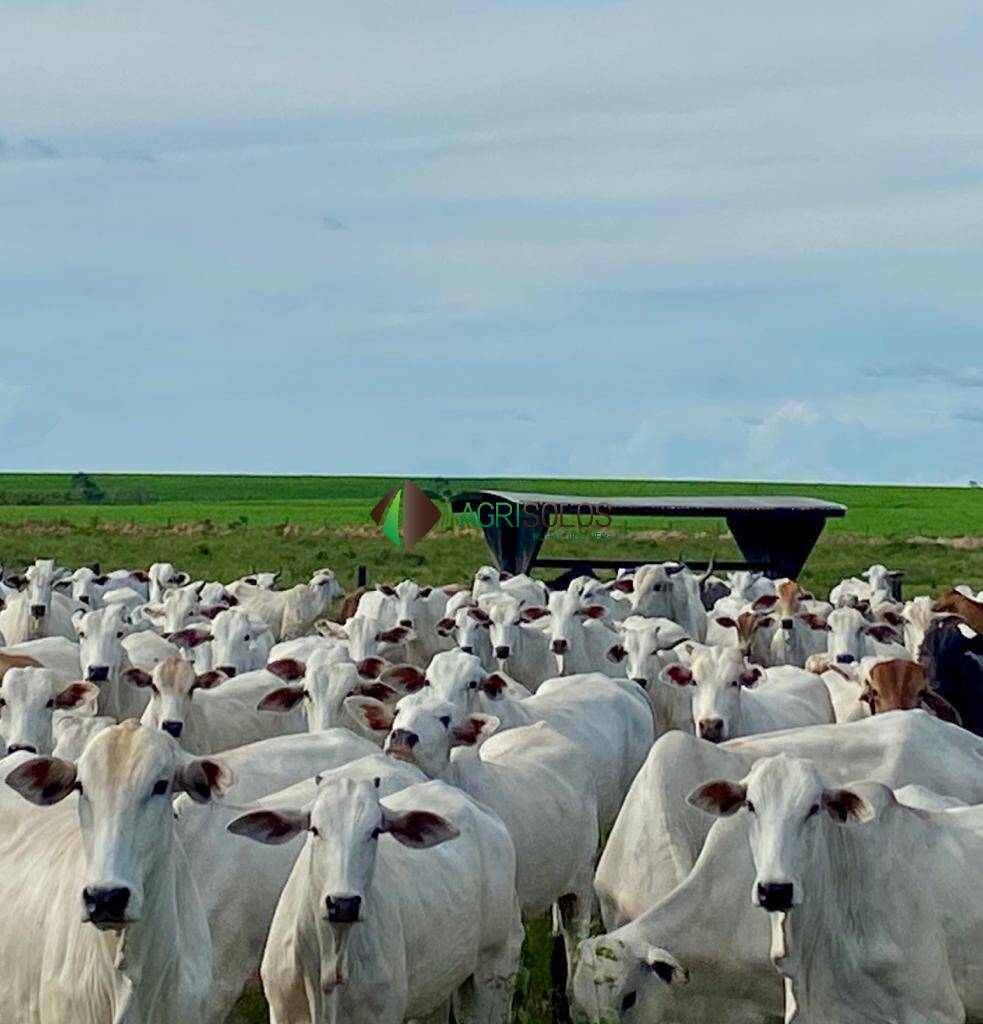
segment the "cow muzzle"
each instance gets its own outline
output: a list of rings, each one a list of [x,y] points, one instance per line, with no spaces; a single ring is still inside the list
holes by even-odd
[[[84,920],[102,929],[118,929],[127,923],[126,912],[130,897],[130,889],[125,887],[102,887],[93,886],[83,889],[82,897],[84,910]]]
[[[160,729],[171,736],[175,739],[179,739],[183,731],[183,722],[171,720],[166,720],[161,722]]]
[[[92,682],[105,682],[108,680],[109,672],[108,666],[90,666],[86,673],[86,680]]]
[[[793,630],[795,624],[794,619],[790,618],[782,618],[780,625],[782,630],[789,631]]]
[[[721,742],[724,738],[724,724],[722,720],[718,718],[712,719],[701,719],[698,724],[700,738],[716,743]]]
[[[470,645],[461,645],[460,650],[464,653],[469,654],[473,654],[475,649]]]
[[[643,689],[647,690],[648,686],[648,679],[643,677],[633,677],[632,681],[638,685]]]
[[[563,654],[567,653],[569,646],[567,639],[554,639],[551,645],[551,649],[554,654]]]
[[[510,655],[510,646],[497,646],[494,652],[496,659],[501,660],[507,659]]]
[[[407,628],[413,628],[413,620],[408,618],[404,618],[399,620],[398,625]]]
[[[385,754],[410,763],[414,763],[413,749],[419,742],[419,736],[411,731],[403,729],[396,729],[391,732],[385,743]]]
[[[849,653],[845,654],[840,654],[836,656],[836,662],[840,664],[852,664],[856,659],[854,655]]]
[[[330,923],[339,924],[353,924],[359,921],[361,904],[361,897],[357,895],[351,896],[329,896],[325,897],[326,918]]]
[[[30,608],[30,614],[35,619],[41,619],[45,617],[47,609],[44,605],[32,605]]]
[[[794,887],[792,883],[758,883],[756,889],[756,897],[758,905],[768,912],[783,912],[791,910],[793,906]]]

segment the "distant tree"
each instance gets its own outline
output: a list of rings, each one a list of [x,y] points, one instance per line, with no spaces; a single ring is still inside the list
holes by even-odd
[[[78,472],[72,475],[69,496],[71,500],[89,504],[99,504],[105,500],[105,492],[89,475],[83,472]]]

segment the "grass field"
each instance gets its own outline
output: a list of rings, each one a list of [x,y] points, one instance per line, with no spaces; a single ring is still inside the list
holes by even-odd
[[[312,569],[326,565],[335,569],[346,588],[353,586],[358,565],[366,564],[372,582],[393,581],[410,576],[425,582],[464,580],[491,558],[478,530],[448,527],[436,530],[408,553],[394,548],[369,519],[369,510],[397,480],[374,477],[288,477],[97,475],[92,478],[102,497],[98,503],[77,501],[68,475],[0,475],[0,562],[17,567],[43,554],[71,566],[97,561],[104,567],[143,566],[164,559],[200,578],[228,580],[258,568],[283,568],[286,583],[306,579]],[[905,572],[906,593],[935,592],[962,581],[983,589],[983,490],[946,488],[540,479],[454,480],[417,478],[415,482],[437,496],[482,486],[592,496],[746,494],[806,495],[844,503],[849,509],[846,519],[832,520],[806,568],[802,581],[819,591],[877,561]],[[720,520],[616,519],[607,539],[548,539],[543,554],[608,558],[738,558],[737,550]],[[543,923],[530,926],[515,1012],[515,1024],[548,1024],[553,1018],[549,973],[550,938]],[[236,1024],[256,1024],[267,1019],[261,998],[246,998],[237,1010]]]
[[[0,474],[0,558],[7,565],[22,563],[41,553],[72,565],[97,560],[104,566],[145,564],[164,558],[199,576],[227,579],[259,567],[282,566],[289,580],[303,579],[312,567],[330,564],[349,585],[359,564],[367,564],[371,580],[390,580],[411,575],[430,582],[464,578],[489,557],[478,530],[439,528],[407,554],[392,547],[368,519],[369,510],[396,480],[376,477],[309,477],[96,475],[91,478],[102,494],[99,504],[65,500],[73,492],[69,475]],[[905,571],[908,590],[938,590],[957,580],[983,586],[983,490],[967,488],[885,487],[848,485],[532,479],[416,479],[421,486],[438,496],[480,486],[599,496],[612,495],[786,494],[819,497],[848,505],[847,517],[831,521],[806,569],[803,582],[821,589],[875,561]],[[617,519],[606,540],[548,539],[543,554],[594,555],[605,558],[737,557],[737,551],[720,520]]]

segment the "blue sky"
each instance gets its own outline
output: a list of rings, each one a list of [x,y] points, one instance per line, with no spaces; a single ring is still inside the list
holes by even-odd
[[[684,477],[963,483],[983,471],[983,18],[973,2],[759,3],[414,2],[345,4],[193,0],[66,3],[0,1],[0,469]]]

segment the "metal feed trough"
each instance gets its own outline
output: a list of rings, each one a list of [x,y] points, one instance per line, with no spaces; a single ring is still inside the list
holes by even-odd
[[[485,490],[458,494],[451,503],[453,513],[492,508],[491,515],[477,517],[498,567],[511,573],[526,573],[536,566],[568,569],[561,579],[599,569],[614,569],[646,564],[642,561],[584,558],[539,558],[540,549],[548,533],[550,516],[573,516],[603,507],[614,517],[723,517],[746,561],[740,562],[713,562],[716,569],[758,569],[773,578],[797,578],[829,518],[844,517],[846,505],[805,497],[591,497]],[[705,567],[706,563],[687,562],[692,567]]]

